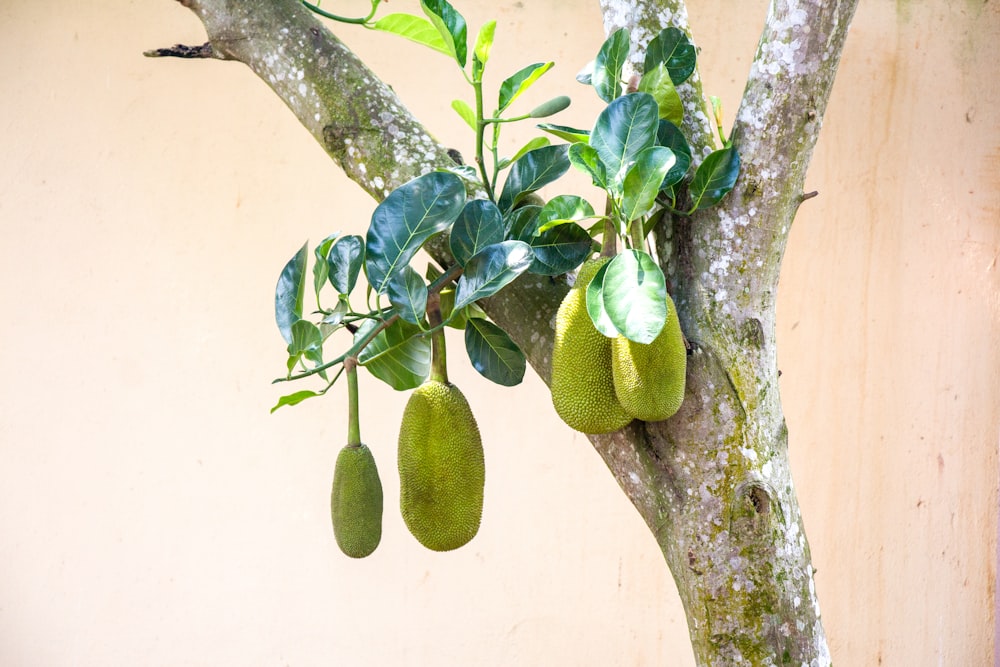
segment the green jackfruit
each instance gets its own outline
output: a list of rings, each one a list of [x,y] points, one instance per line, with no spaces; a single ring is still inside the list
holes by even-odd
[[[594,325],[586,309],[586,295],[587,287],[595,274],[611,258],[598,258],[584,263],[580,270],[576,283],[563,300],[557,312],[552,360],[551,390],[553,405],[563,421],[576,430],[590,434],[606,433],[618,430],[633,420],[619,402],[615,394],[611,366],[612,340],[599,332]]]
[[[398,443],[398,463],[400,479],[400,508],[405,523],[416,539],[427,548],[437,551],[454,550],[468,542],[478,533],[482,512],[485,475],[483,447],[477,424],[467,401],[458,388],[451,384],[431,379],[415,389],[404,408]]]
[[[338,455],[335,468],[331,497],[331,515],[335,537],[338,545],[345,554],[353,558],[362,558],[371,554],[379,544],[382,530],[383,492],[375,461],[368,447],[362,444],[345,446]]]
[[[667,299],[667,317],[663,328],[658,336],[649,344],[638,343],[619,335],[612,342],[612,367],[614,387],[617,398],[626,411],[634,417],[649,422],[665,420],[677,412],[684,398],[686,367],[686,348],[675,305],[668,294]]]

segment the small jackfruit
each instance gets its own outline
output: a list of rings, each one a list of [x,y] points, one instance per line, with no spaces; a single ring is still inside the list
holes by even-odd
[[[686,369],[686,348],[675,305],[668,294],[667,299],[667,317],[663,328],[656,338],[649,344],[636,343],[619,334],[612,342],[612,367],[615,392],[618,400],[627,412],[634,417],[649,422],[665,420],[677,412],[684,398]]]
[[[405,523],[416,539],[427,548],[437,551],[447,551],[463,546],[477,534],[482,514],[485,474],[483,449],[478,427],[468,402],[455,385],[431,379],[413,391],[404,410],[398,442],[398,463],[400,479],[400,508]]]
[[[576,283],[563,300],[557,312],[550,387],[554,407],[565,423],[576,430],[590,434],[608,433],[620,429],[632,421],[632,416],[626,412],[616,397],[611,370],[611,358],[612,340],[597,331],[586,309],[586,294],[588,285],[596,273],[610,258],[605,257],[586,261],[579,271]]]
[[[338,455],[335,468],[331,497],[331,515],[335,537],[338,545],[345,554],[353,558],[362,558],[371,554],[379,544],[382,530],[383,492],[375,461],[369,448],[362,444],[344,446]]]

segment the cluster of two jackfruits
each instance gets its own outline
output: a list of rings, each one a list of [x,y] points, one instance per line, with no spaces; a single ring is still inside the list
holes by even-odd
[[[400,481],[400,508],[406,526],[422,545],[436,551],[447,551],[463,546],[476,535],[481,521],[485,476],[483,448],[478,427],[470,407],[461,391],[445,379],[430,379],[413,391],[404,410],[398,440],[398,465]],[[363,444],[349,445],[342,449],[337,458],[331,496],[331,514],[335,537],[339,547],[348,557],[359,558],[370,555],[380,543],[382,528],[383,493],[375,461],[369,448]]]
[[[686,365],[686,347],[674,304],[667,294],[667,317],[662,330],[650,344],[635,343],[622,335],[609,339],[596,328],[587,310],[587,289],[592,279],[611,257],[600,257],[585,262],[580,270],[575,284],[563,300],[557,313],[552,361],[551,393],[554,407],[563,421],[576,430],[589,434],[609,433],[620,429],[633,420],[662,421],[677,413],[684,396]]]

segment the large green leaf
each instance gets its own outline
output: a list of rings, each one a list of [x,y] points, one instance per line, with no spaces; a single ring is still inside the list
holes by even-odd
[[[413,324],[421,322],[426,312],[428,293],[427,285],[418,273],[407,264],[403,270],[394,274],[387,285],[387,294],[390,302],[402,319]]]
[[[603,281],[608,269],[610,262],[604,264],[593,277],[587,289],[586,298],[586,305],[588,313],[597,330],[605,336],[611,338],[616,337],[619,333],[607,312],[604,303]]]
[[[671,149],[675,155],[676,161],[667,174],[661,186],[662,190],[680,181],[686,175],[691,163],[691,149],[681,130],[668,120],[660,120],[657,133],[657,144]]]
[[[667,315],[665,279],[659,267],[651,257],[644,252],[632,249],[620,254],[609,263],[602,283],[604,307],[615,328],[623,335],[633,341],[646,344],[651,343],[663,328]]]
[[[506,213],[524,196],[535,191],[562,176],[568,169],[570,164],[567,155],[568,147],[564,145],[554,145],[536,149],[525,154],[513,164],[498,202],[501,211]]]
[[[277,325],[282,336],[287,343],[292,344],[292,325],[302,317],[305,285],[304,277],[306,268],[308,253],[308,244],[304,244],[300,249],[286,264],[280,273],[275,292],[275,316]]]
[[[657,102],[659,109],[659,117],[676,124],[682,123],[684,110],[682,100],[674,85],[666,68],[662,63],[644,73],[638,87],[639,91],[651,94]]]
[[[554,65],[553,61],[544,63],[536,63],[525,67],[503,81],[499,89],[497,114],[502,113],[518,97]]]
[[[583,130],[566,126],[546,123],[542,123],[535,126],[570,143],[584,142],[585,144],[589,139],[589,130]]]
[[[620,28],[609,36],[603,44],[595,60],[591,81],[599,97],[606,102],[610,102],[621,95],[621,84],[622,68],[628,57],[630,49],[630,36],[627,28]]]
[[[481,318],[470,318],[465,330],[465,340],[467,353],[474,368],[487,379],[504,386],[514,386],[522,382],[526,367],[526,360],[524,354],[503,329],[489,321]]]
[[[379,19],[371,26],[377,30],[394,34],[431,48],[444,54],[453,57],[452,50],[434,25],[425,18],[409,14],[399,13],[393,13]]]
[[[304,358],[317,365],[322,364],[322,353],[323,337],[319,328],[311,322],[299,319],[291,326],[291,340],[287,348],[288,356],[287,365],[289,372]]]
[[[504,217],[506,239],[512,240],[520,240],[530,244],[538,227],[538,222],[541,206],[533,205],[525,205],[511,211]]]
[[[402,320],[398,320],[377,335],[358,355],[359,362],[363,365],[376,377],[395,389],[400,391],[415,388],[421,384],[429,374],[431,362],[431,343],[429,337],[424,337],[416,326]],[[370,333],[380,323],[374,320],[368,320],[358,331],[355,336],[355,342],[359,341]]]
[[[465,202],[465,188],[460,178],[451,172],[430,172],[410,181],[391,192],[376,208],[368,230],[365,268],[370,286],[378,293],[384,293],[393,274],[407,265],[419,248],[430,236],[447,228],[461,212]]]
[[[625,172],[640,152],[654,145],[659,119],[659,108],[653,97],[646,93],[634,93],[619,98],[611,102],[599,116],[591,133],[590,144],[597,152],[606,169],[610,186],[619,187]]]
[[[653,207],[663,181],[676,159],[672,151],[668,148],[660,146],[653,146],[639,153],[632,167],[628,170],[623,183],[623,193],[621,203],[621,211],[626,220],[630,222],[648,213]]]
[[[563,274],[580,265],[593,251],[593,242],[587,231],[576,223],[565,223],[538,234],[531,239],[530,244],[535,254],[535,259],[529,269],[532,273],[551,276]]]
[[[449,48],[449,53],[461,67],[465,68],[467,57],[467,28],[465,19],[459,14],[447,0],[421,0],[420,4],[424,12],[437,30],[445,43]]]
[[[359,235],[350,235],[339,238],[333,243],[326,256],[330,281],[338,292],[345,295],[350,293],[355,285],[364,261],[364,241]]]
[[[513,157],[501,159],[499,163],[499,169],[504,169],[514,162],[521,158],[525,154],[533,150],[550,145],[549,139],[545,137],[535,137],[529,141],[517,151]]]
[[[313,266],[314,288],[317,300],[317,307],[320,307],[319,298],[321,289],[325,285],[329,275],[329,269],[326,259],[326,255],[339,234],[335,232],[324,239],[314,250],[315,261]]]
[[[459,309],[479,299],[493,295],[529,268],[534,259],[534,253],[529,245],[522,241],[510,240],[488,246],[468,260],[456,288],[455,309]]]
[[[661,64],[665,66],[674,85],[679,85],[688,79],[695,68],[697,52],[695,47],[682,31],[674,27],[668,27],[663,30],[648,43],[644,63],[644,71],[649,71]]]
[[[450,235],[450,249],[457,262],[464,266],[470,258],[487,246],[504,241],[504,224],[500,211],[494,203],[488,200],[474,199],[468,201],[453,226]]]
[[[578,221],[595,216],[594,211],[588,200],[576,195],[558,195],[544,204],[539,214],[538,227],[535,234],[544,232],[554,227],[571,222]]]
[[[605,166],[594,147],[586,143],[575,143],[570,146],[568,156],[571,164],[580,171],[590,176],[594,185],[602,189],[608,189],[608,180]]]
[[[689,213],[712,206],[720,201],[734,186],[739,174],[740,158],[734,146],[711,152],[698,167],[693,178],[689,189],[692,205]]]

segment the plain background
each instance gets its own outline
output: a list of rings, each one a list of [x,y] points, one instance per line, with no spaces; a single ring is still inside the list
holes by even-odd
[[[95,1],[87,3],[0,3],[0,373],[0,665],[691,665],[686,627],[671,577],[650,534],[586,440],[558,421],[542,383],[531,373],[518,390],[494,387],[470,369],[454,336],[451,371],[477,413],[487,454],[487,499],[482,531],[468,547],[446,555],[427,552],[408,535],[396,509],[395,440],[405,397],[363,375],[363,437],[375,453],[387,492],[384,541],[374,556],[359,563],[339,554],[329,525],[328,496],[334,460],[346,432],[344,391],[269,415],[283,388],[268,383],[283,372],[284,346],[273,322],[273,287],[282,265],[307,238],[314,244],[332,231],[363,233],[375,204],[337,169],[274,95],[244,67],[235,63],[144,59],[143,49],[205,40],[197,19],[175,1]],[[821,194],[803,205],[792,231],[780,287],[778,345],[794,472],[816,568],[820,601],[834,659],[840,665],[986,665],[993,659],[1000,406],[1000,91],[1000,2],[871,2],[859,7],[806,187]],[[568,93],[575,103],[557,122],[588,128],[599,108],[596,96],[572,80],[604,38],[597,2],[458,2],[474,31],[488,18],[498,19],[491,85],[528,63],[553,59],[558,65],[519,106]],[[445,58],[389,36],[335,26],[442,141],[469,154],[472,136],[449,108],[450,99],[471,95]],[[732,119],[766,11],[765,1],[691,0],[689,8],[707,93],[719,95]],[[534,135],[529,125],[508,134],[508,151]],[[394,0],[388,11],[415,9]]]

